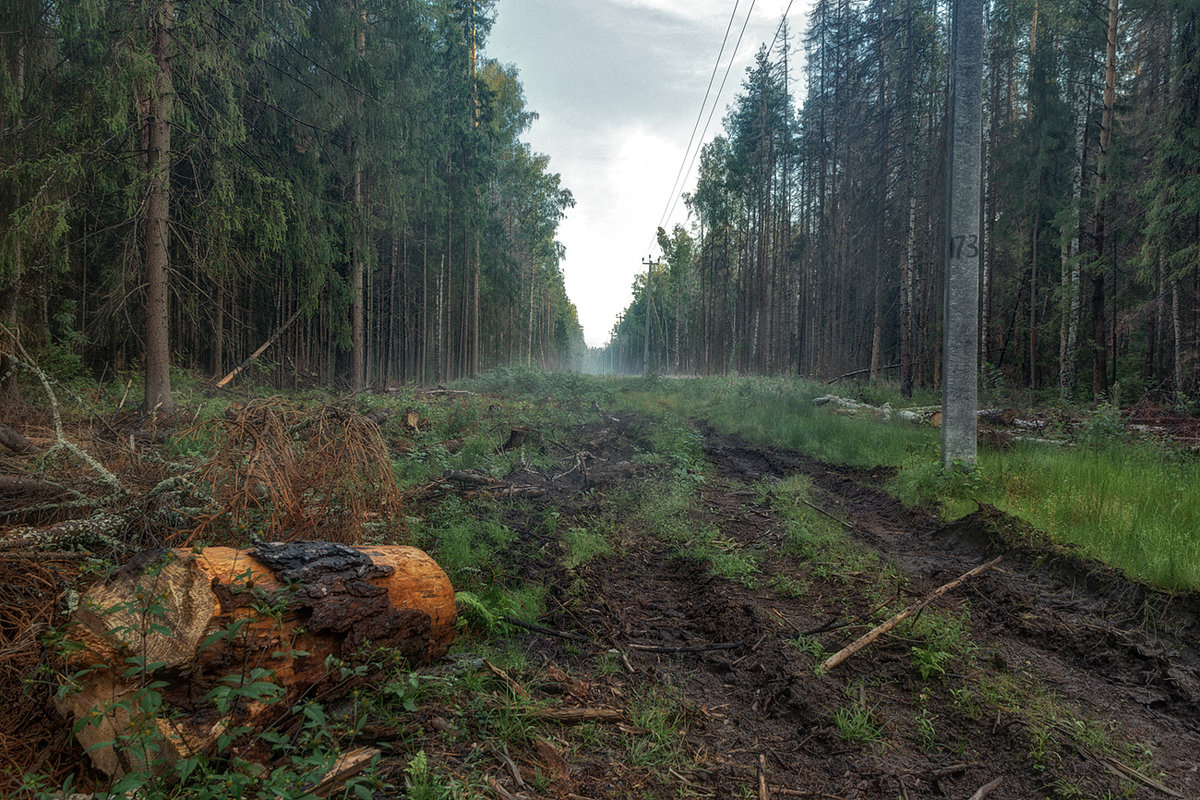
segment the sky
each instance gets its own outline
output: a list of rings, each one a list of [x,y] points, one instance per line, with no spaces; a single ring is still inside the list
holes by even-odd
[[[788,0],[499,0],[495,22],[483,55],[518,67],[528,108],[540,115],[524,138],[535,151],[550,155],[550,169],[561,174],[577,203],[560,225],[558,239],[567,249],[563,267],[568,296],[576,304],[588,346],[605,345],[618,315],[629,305],[634,276],[645,271],[642,260],[659,254],[653,235],[669,203],[683,191],[694,190],[698,158],[683,188],[671,193],[736,2],[736,16],[712,90],[715,96],[749,8],[754,7],[705,141],[721,133],[725,110],[735,97],[759,46],[772,42]],[[789,18],[794,49],[805,26],[810,0],[793,0]],[[686,222],[686,210],[681,200],[663,227]],[[793,56],[792,78],[800,78],[800,55]],[[706,107],[697,139],[709,115]]]

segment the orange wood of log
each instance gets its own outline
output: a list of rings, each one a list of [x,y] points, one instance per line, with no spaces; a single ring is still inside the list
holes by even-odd
[[[424,551],[404,546],[354,547],[313,544],[329,553],[351,556],[351,568],[329,573],[279,574],[254,552],[223,547],[158,551],[143,554],[106,581],[91,588],[81,599],[72,636],[84,646],[67,659],[74,670],[87,670],[79,687],[60,702],[60,708],[78,719],[92,719],[76,736],[100,769],[112,775],[145,766],[136,753],[119,752],[106,745],[130,728],[130,716],[118,705],[134,696],[143,674],[122,678],[131,663],[147,665],[144,672],[168,683],[161,693],[175,720],[155,719],[165,740],[158,768],[178,758],[210,748],[226,725],[203,697],[216,685],[257,668],[271,671],[270,679],[295,696],[325,677],[326,658],[334,656],[350,661],[365,642],[393,647],[414,663],[426,663],[445,655],[455,634],[454,590],[442,569]],[[252,708],[236,720],[244,725]]]

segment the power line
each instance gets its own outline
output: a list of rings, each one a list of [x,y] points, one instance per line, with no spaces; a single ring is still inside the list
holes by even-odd
[[[788,6],[786,7],[771,43],[770,47],[768,47],[768,53],[772,52],[776,42],[789,16],[794,0],[789,0]]]
[[[741,0],[735,0],[735,4],[728,23],[726,31],[711,74],[705,94],[690,136],[688,144],[682,159],[681,164],[673,183],[658,226],[664,225],[672,207],[672,200],[677,190],[681,189],[680,181],[688,164],[688,157],[707,104],[716,75],[719,69],[720,62],[726,46]]]
[[[719,99],[722,94],[736,57],[755,6],[757,0],[753,0],[744,22],[728,64],[719,89],[701,135],[700,141],[703,142],[719,104]],[[679,195],[673,192],[673,196],[669,200],[669,210],[663,221],[673,214],[679,199]],[[685,185],[701,149],[698,148],[691,157],[684,180]]]
[[[688,148],[684,156],[684,161],[687,165],[685,174],[681,164],[681,171],[684,175],[683,185],[680,184],[678,174],[672,187],[671,194],[668,199],[667,209],[657,227],[662,227],[674,212],[681,195],[677,193],[686,183],[700,151],[699,146],[693,154],[691,150],[692,140],[689,140]],[[700,138],[700,142],[703,142],[712,121],[722,93],[738,51],[757,0],[753,0],[739,35],[716,97]],[[790,13],[794,0],[789,0],[768,50],[768,52],[772,52]],[[731,27],[737,8],[737,3],[730,21]],[[704,104],[702,103],[700,113],[702,117],[704,109]],[[719,53],[717,59],[718,66],[722,54]],[[721,52],[723,53],[725,42],[723,42]],[[712,78],[710,78],[709,88],[711,89]],[[728,37],[729,28],[727,28],[726,41]],[[707,102],[708,92],[706,92],[705,102]],[[716,65],[713,72],[715,77]],[[652,245],[656,239],[652,238]],[[693,128],[693,137],[696,132]],[[687,157],[691,155],[690,161]]]

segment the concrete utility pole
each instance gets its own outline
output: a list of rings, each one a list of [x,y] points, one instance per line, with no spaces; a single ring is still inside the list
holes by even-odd
[[[647,294],[645,327],[644,330],[644,350],[643,377],[648,377],[650,373],[650,364],[649,360],[650,352],[650,340],[652,301],[652,272],[653,268],[657,264],[648,256],[642,263],[647,266],[647,286],[646,290]]]
[[[983,0],[954,0],[952,14],[950,125],[947,183],[947,246],[943,356],[943,422],[941,436],[943,467],[950,468],[957,466],[974,467],[977,455],[977,436],[980,237],[980,191],[982,124],[981,103],[983,36]]]

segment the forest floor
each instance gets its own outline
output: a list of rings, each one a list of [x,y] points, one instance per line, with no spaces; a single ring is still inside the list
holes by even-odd
[[[381,752],[369,797],[621,798],[632,797],[861,798],[1200,798],[1200,603],[1195,595],[1163,594],[1043,541],[1019,522],[987,507],[949,524],[930,509],[905,507],[882,488],[891,471],[829,465],[785,449],[756,445],[661,408],[604,406],[580,400],[538,426],[534,411],[516,413],[502,395],[430,395],[420,411],[463,419],[471,430],[489,429],[474,471],[489,488],[438,477],[412,483],[406,495],[411,534],[475,600],[462,612],[459,641],[445,662],[379,684],[401,703],[350,727],[340,746],[372,746]],[[46,624],[48,596],[89,581],[64,555],[4,551],[0,556],[12,599],[7,619],[27,612],[25,625]],[[47,705],[45,691],[25,693],[23,728],[49,731],[40,765],[55,783],[73,769],[88,790],[102,786]],[[820,670],[820,662],[914,601],[997,556],[1000,564],[969,579],[836,667]],[[402,459],[429,454],[397,425],[383,425],[383,437]],[[30,648],[31,629],[1,631],[0,660],[12,665],[14,648]],[[514,602],[506,595],[536,596],[534,613]],[[518,447],[497,446],[508,432],[520,431]]]

